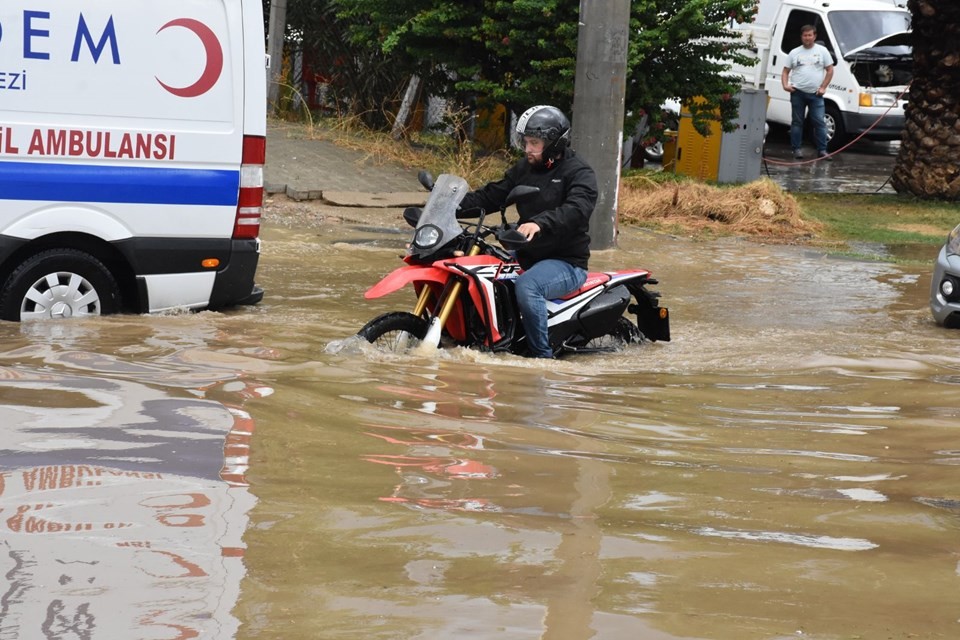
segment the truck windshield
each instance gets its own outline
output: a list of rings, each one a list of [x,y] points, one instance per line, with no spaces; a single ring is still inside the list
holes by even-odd
[[[878,40],[884,36],[910,30],[911,26],[910,13],[902,11],[831,11],[829,18],[841,55],[845,55],[850,51],[865,44]]]

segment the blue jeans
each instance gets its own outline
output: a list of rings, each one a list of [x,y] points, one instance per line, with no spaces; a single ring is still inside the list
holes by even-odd
[[[515,290],[523,324],[527,337],[530,356],[547,358],[554,357],[548,338],[548,317],[546,300],[561,297],[576,290],[585,283],[587,275],[585,270],[561,260],[547,259],[538,262],[524,272],[516,279]]]
[[[808,107],[813,126],[815,146],[818,152],[827,152],[827,134],[824,119],[825,109],[823,97],[813,93],[806,93],[796,89],[790,95],[792,111],[792,120],[790,136],[792,149],[796,150],[800,149],[802,144],[803,128],[805,117],[805,113]]]

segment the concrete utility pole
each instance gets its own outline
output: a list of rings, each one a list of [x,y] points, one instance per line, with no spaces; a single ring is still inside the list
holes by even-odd
[[[591,248],[606,249],[616,246],[617,199],[621,162],[622,130],[625,112],[625,96],[630,0],[580,0],[579,25],[572,126],[572,143],[574,148],[594,169],[597,175],[599,196],[590,224]]]
[[[279,87],[283,66],[283,50],[285,35],[287,4],[286,0],[271,0],[270,4],[268,44],[267,52],[270,57],[270,68],[268,74],[267,94],[268,98],[268,108],[269,112],[275,112],[278,105],[279,93]]]

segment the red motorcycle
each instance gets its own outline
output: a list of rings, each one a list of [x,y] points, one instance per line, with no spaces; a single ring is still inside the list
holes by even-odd
[[[526,355],[527,346],[514,291],[514,281],[522,271],[510,252],[527,240],[506,219],[506,207],[537,194],[537,187],[519,186],[511,191],[500,213],[500,225],[485,225],[486,211],[458,212],[458,205],[470,187],[463,178],[447,174],[440,175],[435,184],[429,175],[421,171],[420,182],[431,192],[423,209],[407,208],[403,217],[415,230],[403,266],[393,271],[366,292],[366,299],[379,298],[412,284],[417,300],[412,312],[388,312],[369,321],[357,335],[385,350],[404,351],[417,347],[464,346],[489,351]],[[658,283],[647,270],[640,269],[608,272],[590,272],[583,287],[563,298],[547,301],[549,339],[555,355],[610,351],[635,342],[670,340],[668,309],[659,305],[660,294],[647,288]],[[635,316],[635,321],[624,315],[625,311]]]

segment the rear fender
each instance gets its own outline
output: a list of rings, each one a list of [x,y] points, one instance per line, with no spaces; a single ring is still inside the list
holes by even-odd
[[[591,301],[606,292],[620,286],[625,286],[637,301],[626,309],[637,316],[637,326],[649,341],[670,341],[669,314],[667,309],[659,305],[660,293],[646,288],[647,284],[654,285],[658,283],[647,270],[639,269],[600,273],[590,273],[584,287],[565,298],[565,302],[575,302],[570,307],[564,310],[565,317],[558,317],[558,321],[573,316],[586,301]]]
[[[637,301],[628,307],[628,311],[635,314],[637,318],[637,325],[646,338],[651,341],[670,341],[669,312],[667,308],[661,307],[659,303],[660,293],[646,288],[646,284],[657,284],[656,280],[650,277],[649,271],[635,271],[633,272],[619,272],[613,275],[611,282],[625,285]]]

